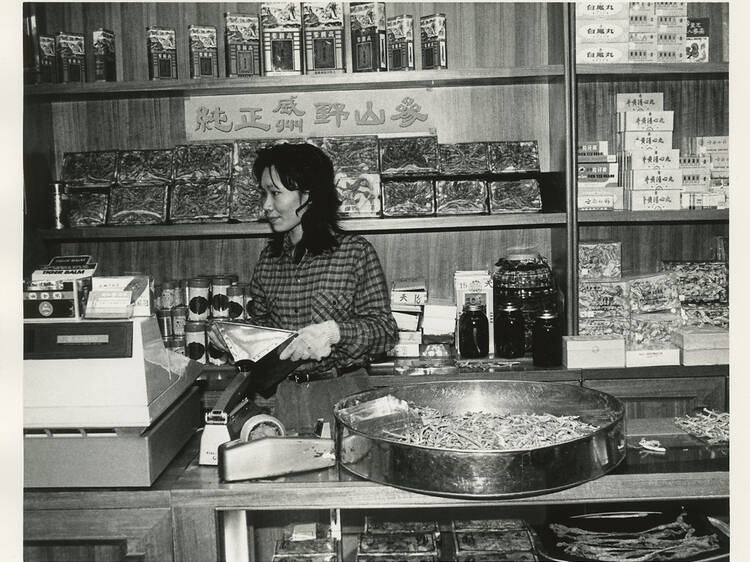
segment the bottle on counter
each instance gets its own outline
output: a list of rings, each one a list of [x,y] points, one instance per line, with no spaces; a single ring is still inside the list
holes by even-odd
[[[562,365],[562,331],[557,312],[551,308],[547,308],[537,317],[532,330],[532,343],[533,365],[541,367],[552,367]]]
[[[188,316],[188,307],[184,304],[179,303],[171,310],[173,334],[176,336],[185,336],[185,326]]]
[[[209,291],[210,279],[203,277],[194,277],[188,281],[188,321],[203,321],[208,320],[210,303],[209,298]]]
[[[465,304],[459,319],[459,346],[460,354],[463,358],[470,359],[487,357],[489,350],[489,323],[486,314],[486,306],[479,304]]]
[[[231,279],[227,276],[217,276],[212,278],[211,283],[212,290],[211,299],[211,316],[214,318],[224,318],[228,317],[228,300],[227,291],[231,284]]]
[[[495,352],[496,356],[504,358],[516,358],[523,357],[525,350],[525,327],[523,313],[520,303],[516,299],[510,298],[502,301],[496,312],[494,325],[495,347]]]
[[[244,296],[243,287],[239,285],[233,285],[227,288],[228,310],[228,318],[231,320],[240,320],[244,319]]]
[[[186,354],[189,358],[204,364],[206,364],[207,359],[206,344],[206,324],[202,321],[188,321],[185,325],[185,344]]]

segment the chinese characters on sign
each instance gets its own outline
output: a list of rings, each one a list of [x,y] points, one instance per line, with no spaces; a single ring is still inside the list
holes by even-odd
[[[283,94],[269,94],[241,96],[234,95],[224,96],[189,98],[185,100],[185,123],[187,139],[191,141],[262,137],[296,137],[394,133],[425,133],[434,128],[432,116],[434,104],[432,92],[428,90],[399,90],[388,92],[379,92],[377,96],[364,95],[360,92],[330,92]]]

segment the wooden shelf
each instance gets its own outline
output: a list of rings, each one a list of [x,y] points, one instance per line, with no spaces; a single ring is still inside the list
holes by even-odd
[[[729,74],[729,62],[720,62],[718,63],[677,63],[673,64],[661,63],[651,64],[647,63],[623,64],[605,64],[601,65],[591,64],[582,64],[576,65],[575,70],[578,75],[630,75],[634,76],[643,75],[658,75],[679,74],[684,75]]]
[[[622,379],[628,379],[690,377],[729,376],[729,365],[724,364],[721,365],[682,366],[680,365],[672,366],[644,367],[615,368],[603,369],[582,369],[581,371],[583,380]]]
[[[277,77],[197,79],[159,80],[25,85],[24,91],[26,98],[106,98],[166,96],[172,97],[301,91],[364,90],[492,85],[510,81],[544,81],[563,76],[563,65],[547,65],[535,67],[481,68],[465,70],[430,70],[409,72],[353,73],[320,76],[310,75]]]
[[[606,223],[606,224],[619,223],[688,223],[711,222],[724,222],[729,220],[729,209],[706,209],[701,210],[659,211],[578,211],[578,223],[583,224]]]
[[[516,213],[514,214],[482,215],[467,215],[444,217],[428,216],[424,217],[349,219],[340,221],[342,228],[347,231],[360,233],[461,230],[466,229],[532,227],[561,226],[565,224],[565,213]],[[110,226],[40,231],[41,237],[48,241],[115,240],[235,237],[262,237],[271,234],[267,223],[231,223],[128,226]]]

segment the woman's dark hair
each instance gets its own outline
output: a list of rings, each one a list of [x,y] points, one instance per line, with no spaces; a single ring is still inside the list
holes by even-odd
[[[285,189],[302,191],[308,193],[308,200],[297,212],[307,207],[301,219],[303,231],[301,246],[315,254],[332,248],[337,244],[335,234],[342,232],[338,222],[338,210],[341,204],[335,185],[333,164],[324,151],[310,143],[283,143],[260,149],[253,165],[253,174],[258,184],[265,169],[275,168]],[[281,254],[284,233],[273,233],[271,247],[275,256]]]

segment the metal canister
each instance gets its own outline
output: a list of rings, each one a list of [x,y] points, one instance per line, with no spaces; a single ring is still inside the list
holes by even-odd
[[[476,304],[465,304],[459,319],[459,350],[462,357],[469,359],[487,357],[489,349],[489,323],[485,312],[486,308],[484,305]]]
[[[173,329],[171,311],[164,309],[156,309],[156,315],[158,324],[161,334],[163,338],[170,338],[173,334]]]
[[[170,310],[178,304],[179,285],[177,281],[173,280],[165,280],[162,284],[161,289],[161,293],[159,301],[160,308]]]
[[[562,361],[562,332],[557,312],[553,309],[544,309],[536,319],[532,331],[532,345],[533,365],[543,367],[552,367],[561,365]]]
[[[201,363],[205,364],[207,359],[206,346],[206,329],[205,322],[199,321],[188,321],[185,325],[185,344],[186,354],[189,358]]]
[[[186,355],[186,340],[185,335],[181,336],[176,335],[172,337],[175,344],[173,351],[182,355]]]
[[[61,182],[52,182],[54,214],[54,227],[58,230],[65,228],[65,202],[67,198],[65,191],[65,183]]]
[[[204,321],[208,319],[209,311],[209,291],[210,279],[202,277],[196,277],[188,280],[188,321]]]
[[[185,323],[187,322],[188,314],[188,307],[184,304],[178,304],[171,310],[173,334],[176,336],[185,336]]]
[[[227,276],[217,276],[212,278],[211,283],[212,288],[211,303],[211,314],[213,318],[224,318],[228,317],[229,311],[228,312],[229,304],[227,290],[231,285],[231,279]]]
[[[496,311],[494,320],[495,352],[496,356],[504,358],[512,358],[523,357],[525,350],[525,327],[522,309],[518,300],[514,299],[506,299],[501,301],[500,305]]]
[[[184,304],[187,306],[189,302],[188,291],[188,285],[189,279],[179,279],[179,288],[180,304]]]
[[[243,288],[238,285],[233,285],[227,288],[228,308],[228,318],[232,320],[242,320],[244,317],[244,295]]]

